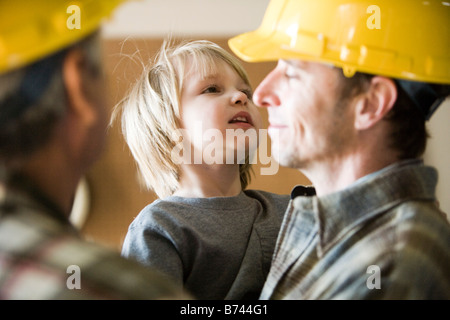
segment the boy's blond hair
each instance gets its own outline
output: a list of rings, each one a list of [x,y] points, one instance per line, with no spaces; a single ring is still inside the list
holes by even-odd
[[[156,193],[158,197],[162,198],[172,195],[179,187],[180,166],[171,158],[171,153],[178,142],[174,140],[173,133],[180,129],[180,99],[183,86],[183,80],[188,72],[194,70],[204,76],[214,71],[217,59],[224,61],[237,72],[246,84],[250,86],[249,80],[246,72],[241,65],[238,59],[213,42],[203,40],[184,42],[172,46],[171,41],[165,40],[152,65],[145,67],[142,75],[131,89],[130,93],[119,103],[114,111],[112,120],[121,110],[122,132],[136,162],[146,187]],[[247,157],[245,164],[240,164],[240,178],[242,189],[246,188],[251,178],[251,165]],[[185,69],[188,57],[192,64],[188,70]]]

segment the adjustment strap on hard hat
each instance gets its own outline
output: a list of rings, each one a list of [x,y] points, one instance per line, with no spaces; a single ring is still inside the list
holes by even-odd
[[[440,97],[433,89],[429,84],[421,82],[405,80],[401,79],[396,79],[397,82],[400,86],[407,94],[410,98],[414,104],[420,111],[423,115],[426,120],[429,120],[434,112],[445,99],[445,97]]]
[[[18,90],[8,96],[0,102],[0,127],[17,118],[38,101],[49,84],[53,74],[56,68],[62,60],[66,51],[65,50],[40,61],[28,67]]]

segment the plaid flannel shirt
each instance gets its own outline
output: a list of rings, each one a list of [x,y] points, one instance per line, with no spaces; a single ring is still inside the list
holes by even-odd
[[[291,199],[278,239],[270,272],[261,295],[261,299],[450,299],[450,227],[444,213],[438,210],[435,197],[435,188],[437,181],[436,169],[423,165],[419,160],[395,164],[361,179],[345,190],[324,196],[299,196]]]
[[[122,257],[119,253],[82,240],[75,229],[64,216],[48,201],[26,183],[20,183],[11,188],[0,183],[0,299],[150,299],[189,298],[186,294],[174,288],[170,281],[163,275]]]

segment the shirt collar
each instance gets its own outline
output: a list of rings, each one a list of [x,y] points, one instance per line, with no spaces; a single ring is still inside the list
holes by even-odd
[[[319,254],[323,254],[330,247],[351,231],[356,231],[363,222],[381,213],[406,200],[435,200],[435,188],[437,180],[437,172],[434,168],[425,166],[420,160],[410,161],[411,160],[397,163],[359,179],[347,188],[331,194],[319,197],[315,196],[298,196],[293,201],[294,209],[303,211],[312,209],[318,230],[319,238]]]
[[[40,212],[44,212],[61,223],[72,226],[66,214],[60,209],[58,205],[49,198],[29,179],[23,175],[15,173],[11,173],[2,176],[0,183],[0,207],[6,208],[19,206],[20,207],[26,207],[33,208]],[[6,210],[7,213],[10,210]]]

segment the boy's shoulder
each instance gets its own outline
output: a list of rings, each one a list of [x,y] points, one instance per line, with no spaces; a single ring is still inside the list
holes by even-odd
[[[181,213],[180,205],[175,202],[169,201],[162,199],[158,198],[144,207],[135,218],[132,224],[140,223],[144,223],[156,219],[163,219],[166,217],[177,215],[179,213]]]
[[[244,193],[248,196],[255,199],[263,201],[276,202],[281,204],[285,204],[287,205],[290,200],[291,199],[289,194],[279,194],[267,191],[262,190],[258,190],[250,189],[248,190],[244,190]]]
[[[181,224],[185,224],[199,216],[197,213],[203,209],[200,207],[185,201],[177,201],[177,197],[169,197],[162,199],[157,199],[143,208],[130,224],[130,228],[137,228],[142,227],[146,228],[153,227],[161,228],[161,226],[165,226],[165,228],[177,227]]]

